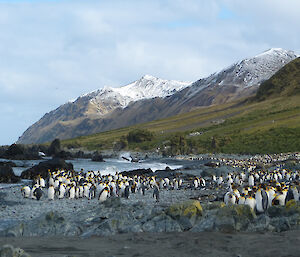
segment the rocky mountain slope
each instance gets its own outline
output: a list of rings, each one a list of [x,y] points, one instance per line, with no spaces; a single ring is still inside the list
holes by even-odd
[[[74,135],[83,135],[89,131],[89,128],[85,128],[85,119],[102,119],[114,110],[118,108],[123,109],[131,103],[143,99],[148,99],[156,97],[166,97],[192,84],[188,82],[182,82],[171,80],[165,80],[148,75],[145,75],[140,79],[128,85],[118,88],[106,87],[83,95],[79,97],[74,101],[70,101],[67,103],[60,106],[56,109],[46,114],[37,122],[28,128],[19,139],[17,143],[40,143],[53,140],[57,137],[62,139],[71,137]]]
[[[285,65],[296,58],[298,56],[293,52],[277,48],[273,48],[252,58],[246,59],[234,64],[227,68],[206,78],[197,81],[191,84],[173,81],[168,81],[160,79],[147,75],[131,84],[120,88],[106,88],[98,90],[80,97],[76,101],[68,103],[47,114],[41,119],[25,131],[18,141],[18,143],[40,143],[53,140],[55,138],[65,139],[85,135],[136,124],[166,117],[191,110],[198,107],[224,103],[243,97],[246,97],[255,93],[261,83],[269,78]]]

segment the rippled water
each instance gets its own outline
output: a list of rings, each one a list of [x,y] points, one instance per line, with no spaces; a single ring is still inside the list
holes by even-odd
[[[121,158],[119,159],[105,159],[105,162],[93,162],[88,159],[82,159],[66,160],[72,163],[76,171],[80,171],[82,168],[84,171],[95,170],[93,171],[99,170],[104,175],[109,174],[113,174],[116,172],[128,171],[138,169],[146,169],[151,168],[153,171],[165,169],[166,167],[170,167],[172,169],[177,169],[182,167],[182,164],[179,162],[173,162],[170,160],[165,159],[149,160],[142,161],[138,163],[132,163]],[[13,167],[14,173],[19,176],[23,171],[35,165],[44,160],[13,160],[17,165],[23,167]],[[3,159],[1,161],[9,161]]]

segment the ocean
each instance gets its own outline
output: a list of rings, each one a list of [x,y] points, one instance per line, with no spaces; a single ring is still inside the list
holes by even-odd
[[[75,171],[79,171],[82,169],[85,171],[100,171],[102,175],[113,174],[117,172],[128,171],[138,169],[147,169],[151,168],[153,171],[166,169],[164,168],[169,167],[172,169],[179,169],[183,167],[182,161],[175,161],[171,159],[160,159],[142,160],[136,163],[125,160],[121,157],[119,158],[113,158],[105,159],[105,162],[94,162],[89,159],[80,159],[66,160],[66,162],[72,162]],[[13,167],[15,175],[20,176],[23,171],[39,163],[46,160],[11,160],[20,167]],[[8,161],[10,160],[0,159],[0,161]]]

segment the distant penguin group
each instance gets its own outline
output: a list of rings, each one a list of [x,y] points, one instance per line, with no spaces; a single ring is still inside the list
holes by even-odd
[[[131,194],[138,194],[145,196],[147,191],[152,190],[152,195],[156,202],[159,202],[160,198],[160,190],[178,190],[182,188],[183,180],[180,178],[157,178],[155,175],[151,176],[137,176],[130,177],[117,173],[113,175],[103,175],[98,171],[92,171],[84,172],[82,169],[80,172],[61,170],[56,171],[49,171],[49,175],[47,180],[38,175],[35,179],[34,178],[32,187],[28,186],[24,186],[21,190],[23,197],[39,200],[43,197],[47,198],[52,201],[56,199],[84,199],[82,198],[92,199],[97,198],[100,203],[104,202],[111,197],[122,197],[129,200]],[[199,182],[199,187],[205,185],[204,179],[198,178]]]
[[[264,213],[272,206],[277,205],[284,206],[288,201],[292,200],[299,202],[300,179],[299,181],[300,174],[299,171],[289,171],[278,166],[274,171],[261,171],[263,170],[256,171],[251,167],[248,168],[248,176],[244,173],[234,183],[232,178],[237,178],[239,175],[231,173],[227,175],[227,178],[229,189],[224,196],[224,202],[226,205],[239,204],[245,204],[258,213]]]

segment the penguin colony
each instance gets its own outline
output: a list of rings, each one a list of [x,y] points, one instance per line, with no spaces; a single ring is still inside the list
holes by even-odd
[[[227,191],[224,196],[224,202],[226,205],[241,204],[245,204],[258,213],[264,213],[270,206],[277,205],[284,206],[288,201],[293,200],[299,203],[300,178],[300,174],[299,170],[291,171],[284,169],[279,165],[275,170],[269,171],[257,170],[255,166],[249,166],[247,172],[235,173],[230,173],[225,176],[213,177],[214,183],[218,186],[227,187]]]
[[[131,194],[138,193],[143,196],[147,190],[152,190],[154,199],[159,203],[159,193],[161,189],[178,190],[183,188],[183,180],[180,178],[169,179],[169,178],[158,178],[154,176],[147,177],[143,176],[138,176],[128,177],[118,173],[114,175],[103,175],[98,171],[79,172],[60,170],[53,172],[49,172],[49,177],[46,182],[45,179],[40,176],[34,179],[32,187],[28,186],[24,186],[21,190],[23,197],[38,200],[42,197],[48,198],[50,200],[61,199],[65,198],[72,199],[78,199],[82,198],[93,199],[97,197],[100,202],[104,202],[110,197],[120,197],[129,198]]]
[[[85,198],[90,199],[97,198],[100,202],[104,202],[110,197],[123,197],[127,199],[133,194],[138,193],[144,196],[146,191],[152,190],[153,198],[158,202],[160,198],[160,190],[201,189],[199,190],[212,189],[221,189],[226,191],[222,199],[226,205],[240,204],[247,205],[252,209],[258,213],[263,213],[273,205],[285,205],[288,201],[293,199],[299,203],[300,189],[300,170],[291,171],[284,169],[281,165],[277,165],[272,171],[265,171],[260,169],[257,165],[262,163],[266,164],[284,160],[288,156],[278,155],[266,155],[264,156],[255,156],[248,159],[241,160],[220,158],[221,159],[213,158],[221,165],[228,165],[243,171],[227,173],[227,175],[218,177],[214,175],[210,178],[205,178],[193,177],[185,181],[181,178],[157,178],[157,176],[137,176],[130,177],[117,173],[114,175],[103,175],[98,171],[79,172],[62,170],[50,172],[47,181],[39,175],[35,180],[32,187],[24,186],[21,190],[23,197],[39,200],[43,197],[53,200],[66,198],[71,199],[76,199]],[[300,156],[296,156],[296,159],[300,159]]]

